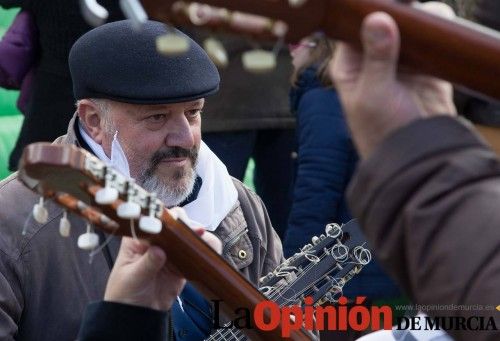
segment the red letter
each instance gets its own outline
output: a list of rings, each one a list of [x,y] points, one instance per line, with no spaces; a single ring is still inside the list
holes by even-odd
[[[383,314],[383,322],[384,326],[383,329],[387,330],[391,330],[392,328],[392,310],[390,306],[385,305],[385,306],[380,307],[372,306],[371,309],[371,313],[372,329],[375,330],[379,330],[380,328],[381,315]]]
[[[370,325],[370,312],[367,307],[360,305],[365,301],[366,297],[360,296],[362,297],[356,297],[355,301],[356,305],[352,308],[349,311],[348,317],[349,321],[349,326],[354,330],[359,331],[363,331],[367,329]]]
[[[328,326],[326,330],[337,330],[337,312],[335,307],[331,306],[324,307],[318,306],[316,309],[316,330],[321,331],[325,330],[324,317],[325,313],[329,314],[327,318]]]
[[[346,305],[348,301],[346,297],[343,296],[339,298],[338,302],[340,306],[338,308],[338,330],[342,331],[346,331],[347,329],[347,307],[341,305]]]
[[[300,306],[292,306],[286,307],[286,306],[282,308],[282,337],[290,337],[290,329],[296,330],[300,329],[303,320],[302,317],[302,311]]]
[[[275,302],[271,301],[262,301],[257,304],[254,311],[254,320],[256,327],[264,331],[269,331],[277,328],[280,322],[280,308]],[[265,314],[265,310],[267,307],[269,310],[269,314]],[[266,318],[269,322],[264,321],[264,315]]]
[[[304,302],[306,306],[304,308],[304,326],[306,330],[310,330],[310,331],[314,330],[314,315],[313,298],[309,296],[304,298]]]

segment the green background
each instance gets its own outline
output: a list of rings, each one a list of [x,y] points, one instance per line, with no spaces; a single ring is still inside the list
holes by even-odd
[[[16,104],[19,92],[17,91],[0,88],[0,180],[10,174],[7,168],[8,160],[11,151],[18,136],[23,117],[17,109]],[[5,10],[0,8],[0,38],[2,37],[18,11],[17,9]]]

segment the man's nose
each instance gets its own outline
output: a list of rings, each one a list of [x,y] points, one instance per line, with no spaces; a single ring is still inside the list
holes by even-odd
[[[184,114],[180,115],[175,115],[169,120],[168,125],[168,133],[165,140],[166,145],[170,147],[181,147],[187,149],[191,149],[195,144],[193,132],[192,127],[187,119]]]

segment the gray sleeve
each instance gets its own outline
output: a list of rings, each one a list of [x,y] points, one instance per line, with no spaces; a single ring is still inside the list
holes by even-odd
[[[475,316],[482,316],[486,321],[493,319],[498,329],[500,325],[500,315],[494,308],[500,300],[500,163],[496,156],[470,128],[468,124],[450,117],[438,117],[417,121],[399,130],[386,139],[370,158],[361,164],[351,184],[349,191],[349,202],[354,214],[359,218],[362,226],[379,260],[406,291],[415,303],[428,306],[425,312],[432,316],[455,316],[466,319]],[[500,339],[500,333],[497,329],[486,332],[451,330],[450,334],[460,340],[473,340]],[[483,305],[483,310],[438,309],[437,305],[452,305]]]
[[[14,340],[18,332],[18,325],[23,309],[23,296],[21,288],[21,282],[20,278],[22,274],[21,266],[18,261],[13,260],[4,253],[0,253],[0,340]]]

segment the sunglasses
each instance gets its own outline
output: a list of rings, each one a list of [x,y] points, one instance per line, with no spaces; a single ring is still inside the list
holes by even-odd
[[[290,51],[292,51],[298,48],[302,47],[309,48],[313,48],[317,46],[317,44],[313,42],[307,42],[303,43],[299,42],[300,43],[292,44],[288,44],[288,47]]]

